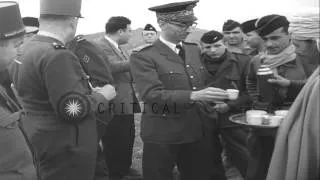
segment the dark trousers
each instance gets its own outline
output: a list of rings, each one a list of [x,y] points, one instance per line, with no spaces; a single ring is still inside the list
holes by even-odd
[[[143,156],[143,174],[144,180],[172,180],[173,176],[172,172],[175,165],[177,165],[180,175],[181,180],[208,180],[215,179],[216,175],[212,170],[215,168],[212,160],[213,158],[213,147],[211,143],[211,138],[207,136],[198,142],[182,144],[164,144],[144,143]],[[222,169],[222,164],[220,164],[220,165]]]
[[[247,176],[246,175],[247,168],[248,164],[248,159],[250,155],[250,153],[247,147],[247,143],[248,135],[249,134],[248,129],[241,127],[227,127],[225,128],[221,128],[220,132],[221,134],[222,140],[225,144],[226,154],[230,159],[232,163],[240,172],[243,177]]]
[[[132,157],[134,140],[135,134],[134,115],[115,115],[106,128],[105,134],[102,138],[103,150],[105,157],[106,163],[108,167],[110,177],[121,177],[127,174],[129,170],[132,163]]]

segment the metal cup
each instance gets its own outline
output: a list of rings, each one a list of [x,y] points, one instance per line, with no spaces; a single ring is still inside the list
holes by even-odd
[[[262,66],[258,69],[257,76],[257,82],[258,80],[257,86],[259,94],[259,101],[261,102],[270,103],[273,101],[274,95],[274,89],[271,83],[268,82],[268,78],[269,79],[275,78],[274,77],[272,70],[270,68],[263,66]]]

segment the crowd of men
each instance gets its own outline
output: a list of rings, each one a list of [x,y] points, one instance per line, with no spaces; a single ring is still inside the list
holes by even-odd
[[[81,36],[75,36],[81,8],[81,0],[40,0],[40,18],[21,18],[19,5],[12,1],[0,1],[0,83],[0,179],[47,180],[74,179],[81,180],[124,179],[129,175],[148,180],[164,180],[173,179],[173,169],[178,169],[181,180],[227,180],[225,169],[227,163],[235,166],[245,180],[306,180],[319,178],[319,107],[319,14],[298,16],[290,21],[284,16],[275,13],[241,23],[227,19],[221,30],[211,30],[204,33],[197,44],[184,41],[195,28],[197,19],[192,10],[199,1],[188,1],[167,4],[148,8],[154,11],[161,31],[157,31],[151,24],[147,24],[142,34],[145,44],[127,52],[123,47],[131,38],[131,19],[121,16],[112,17],[105,23],[105,34],[92,39]],[[280,109],[289,109],[289,114],[279,128],[261,130],[233,123],[228,119],[232,115],[242,113],[250,109],[258,109],[270,112]],[[142,175],[136,170],[131,168],[135,130],[134,113],[141,113],[141,136],[143,143]],[[264,100],[259,90],[257,72],[261,66],[271,68],[275,77],[267,81],[272,85],[272,99]],[[236,89],[240,92],[237,99],[229,99],[226,89]]]

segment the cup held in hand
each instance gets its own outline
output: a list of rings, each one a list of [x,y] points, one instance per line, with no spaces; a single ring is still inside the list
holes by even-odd
[[[237,99],[239,94],[239,90],[235,89],[227,89],[226,91],[228,95],[228,99],[231,100],[236,100]]]

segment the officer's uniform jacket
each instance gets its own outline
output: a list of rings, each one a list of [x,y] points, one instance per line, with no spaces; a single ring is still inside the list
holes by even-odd
[[[42,179],[52,180],[61,179],[76,179],[83,180],[92,179],[94,175],[94,167],[96,163],[97,141],[97,116],[101,113],[105,113],[108,102],[103,95],[93,92],[90,88],[88,81],[89,77],[84,72],[80,64],[79,60],[73,52],[65,48],[62,42],[56,39],[47,36],[35,35],[32,39],[22,46],[18,56],[17,61],[12,64],[9,71],[13,80],[18,95],[24,111],[22,116],[24,129],[36,149],[41,164],[40,169]]]
[[[174,144],[193,142],[200,139],[203,135],[203,128],[205,125],[205,120],[202,118],[198,108],[190,99],[191,92],[202,89],[205,83],[205,70],[200,60],[200,51],[196,44],[184,43],[185,53],[185,61],[175,52],[160,40],[158,40],[153,44],[137,52],[132,53],[130,59],[131,71],[136,84],[136,88],[144,103],[145,108],[141,120],[141,135],[144,142]]]
[[[84,72],[76,56],[70,51],[65,48],[62,42],[53,38],[44,36],[37,35],[26,44],[21,47],[18,57],[18,62],[14,62],[9,69],[17,92],[25,112],[54,115],[57,120],[65,120],[67,123],[70,120],[75,120],[69,123],[76,123],[89,117],[97,111],[100,103],[107,103],[104,97],[100,94],[92,92],[88,83],[88,77]],[[69,103],[69,101],[73,102],[76,104]],[[78,108],[71,109],[76,106]]]
[[[140,112],[140,107],[134,91],[132,78],[130,73],[129,58],[127,53],[123,50],[119,49],[112,44],[103,36],[93,40],[104,52],[110,65],[110,69],[114,79],[114,84],[116,88],[117,94],[113,101],[114,105],[112,109],[116,110],[114,112],[115,115],[130,114]]]

